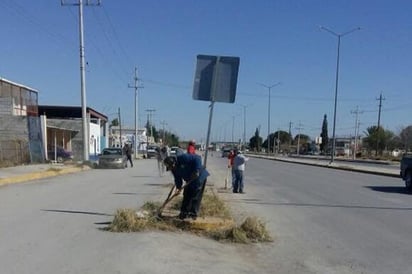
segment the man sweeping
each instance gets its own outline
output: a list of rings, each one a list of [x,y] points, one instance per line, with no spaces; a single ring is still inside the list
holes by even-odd
[[[179,216],[180,219],[191,218],[194,220],[197,218],[203,193],[203,187],[206,182],[207,177],[211,174],[202,166],[200,155],[184,153],[176,157],[172,156],[167,157],[164,161],[167,171],[171,171],[174,177],[175,186],[179,192],[184,188],[182,205]],[[183,187],[183,180],[187,183]]]

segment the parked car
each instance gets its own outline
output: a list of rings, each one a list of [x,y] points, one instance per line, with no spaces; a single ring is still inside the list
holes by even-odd
[[[62,147],[58,146],[55,147],[53,146],[48,148],[48,159],[56,162],[61,163],[65,161],[73,159],[73,157],[72,152],[66,150]]]
[[[172,146],[170,149],[170,156],[176,156],[181,154],[185,152],[181,149],[182,148],[176,146]]]
[[[105,148],[99,156],[98,165],[99,168],[123,168],[127,167],[127,158],[125,154],[123,153],[123,149],[119,148]]]
[[[404,155],[401,160],[400,169],[400,177],[404,180],[406,188],[407,188],[410,190],[412,190],[412,155],[408,154],[410,155]]]
[[[230,152],[232,149],[231,147],[226,147],[222,148],[222,150],[221,157],[223,157],[227,158],[229,156]]]
[[[148,145],[147,147],[146,156],[148,159],[153,158],[154,158],[157,156],[158,152],[159,148],[160,150],[159,146],[155,145]]]

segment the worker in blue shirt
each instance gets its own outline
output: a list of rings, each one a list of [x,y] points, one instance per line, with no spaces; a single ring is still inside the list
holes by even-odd
[[[202,165],[200,156],[196,154],[191,154],[185,153],[175,157],[173,156],[166,157],[164,161],[167,171],[171,171],[174,177],[175,186],[179,192],[184,188],[183,195],[183,199],[179,216],[180,220],[189,217],[195,220],[198,215],[203,192],[202,190],[207,178],[210,174]],[[183,186],[184,181],[187,183]]]

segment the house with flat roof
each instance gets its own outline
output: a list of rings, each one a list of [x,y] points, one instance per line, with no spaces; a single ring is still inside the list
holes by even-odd
[[[44,162],[44,150],[40,122],[38,115],[38,91],[32,88],[0,77],[0,163],[7,164],[18,164],[40,162]]]

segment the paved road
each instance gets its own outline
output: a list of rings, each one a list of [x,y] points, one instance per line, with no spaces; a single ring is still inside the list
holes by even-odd
[[[246,196],[226,195],[229,203],[243,211],[264,217],[277,239],[275,246],[265,251],[267,260],[271,260],[280,273],[376,273],[382,274],[391,273],[412,273],[410,261],[412,250],[412,239],[409,234],[412,229],[412,195],[404,188],[403,183],[399,178],[324,168],[316,166],[291,164],[285,162],[251,158],[247,164],[246,177]]]
[[[228,245],[186,233],[149,232],[135,233],[112,233],[99,230],[113,219],[114,212],[120,208],[137,208],[147,201],[163,201],[169,190],[167,186],[171,181],[170,175],[159,178],[156,167],[156,160],[140,160],[135,163],[135,167],[122,170],[92,170],[24,183],[4,185],[0,189],[0,226],[1,230],[0,247],[0,257],[1,273],[14,274],[41,274],[72,273],[85,274],[90,273],[107,274],[120,273],[124,274],[177,273],[271,273],[265,267],[259,264],[249,255],[257,252],[260,246]],[[212,177],[209,182],[216,185],[220,184],[219,171],[214,172],[213,160],[209,161]]]
[[[0,258],[3,273],[187,273],[385,273],[412,273],[412,269],[408,266],[412,243],[408,234],[411,229],[411,195],[407,194],[400,179],[395,178],[259,159],[249,159],[246,174],[246,195],[233,194],[223,189],[226,173],[226,159],[216,156],[208,158],[208,168],[213,173],[209,181],[231,207],[239,220],[252,214],[265,220],[276,242],[267,244],[245,245],[224,244],[185,233],[144,232],[140,233],[110,233],[99,230],[112,220],[114,212],[119,208],[137,208],[148,200],[163,201],[169,189],[164,186],[171,182],[170,175],[160,178],[157,173],[155,160],[139,160],[133,169],[119,170],[93,170],[24,183],[5,185],[0,188],[0,225],[1,229]]]

